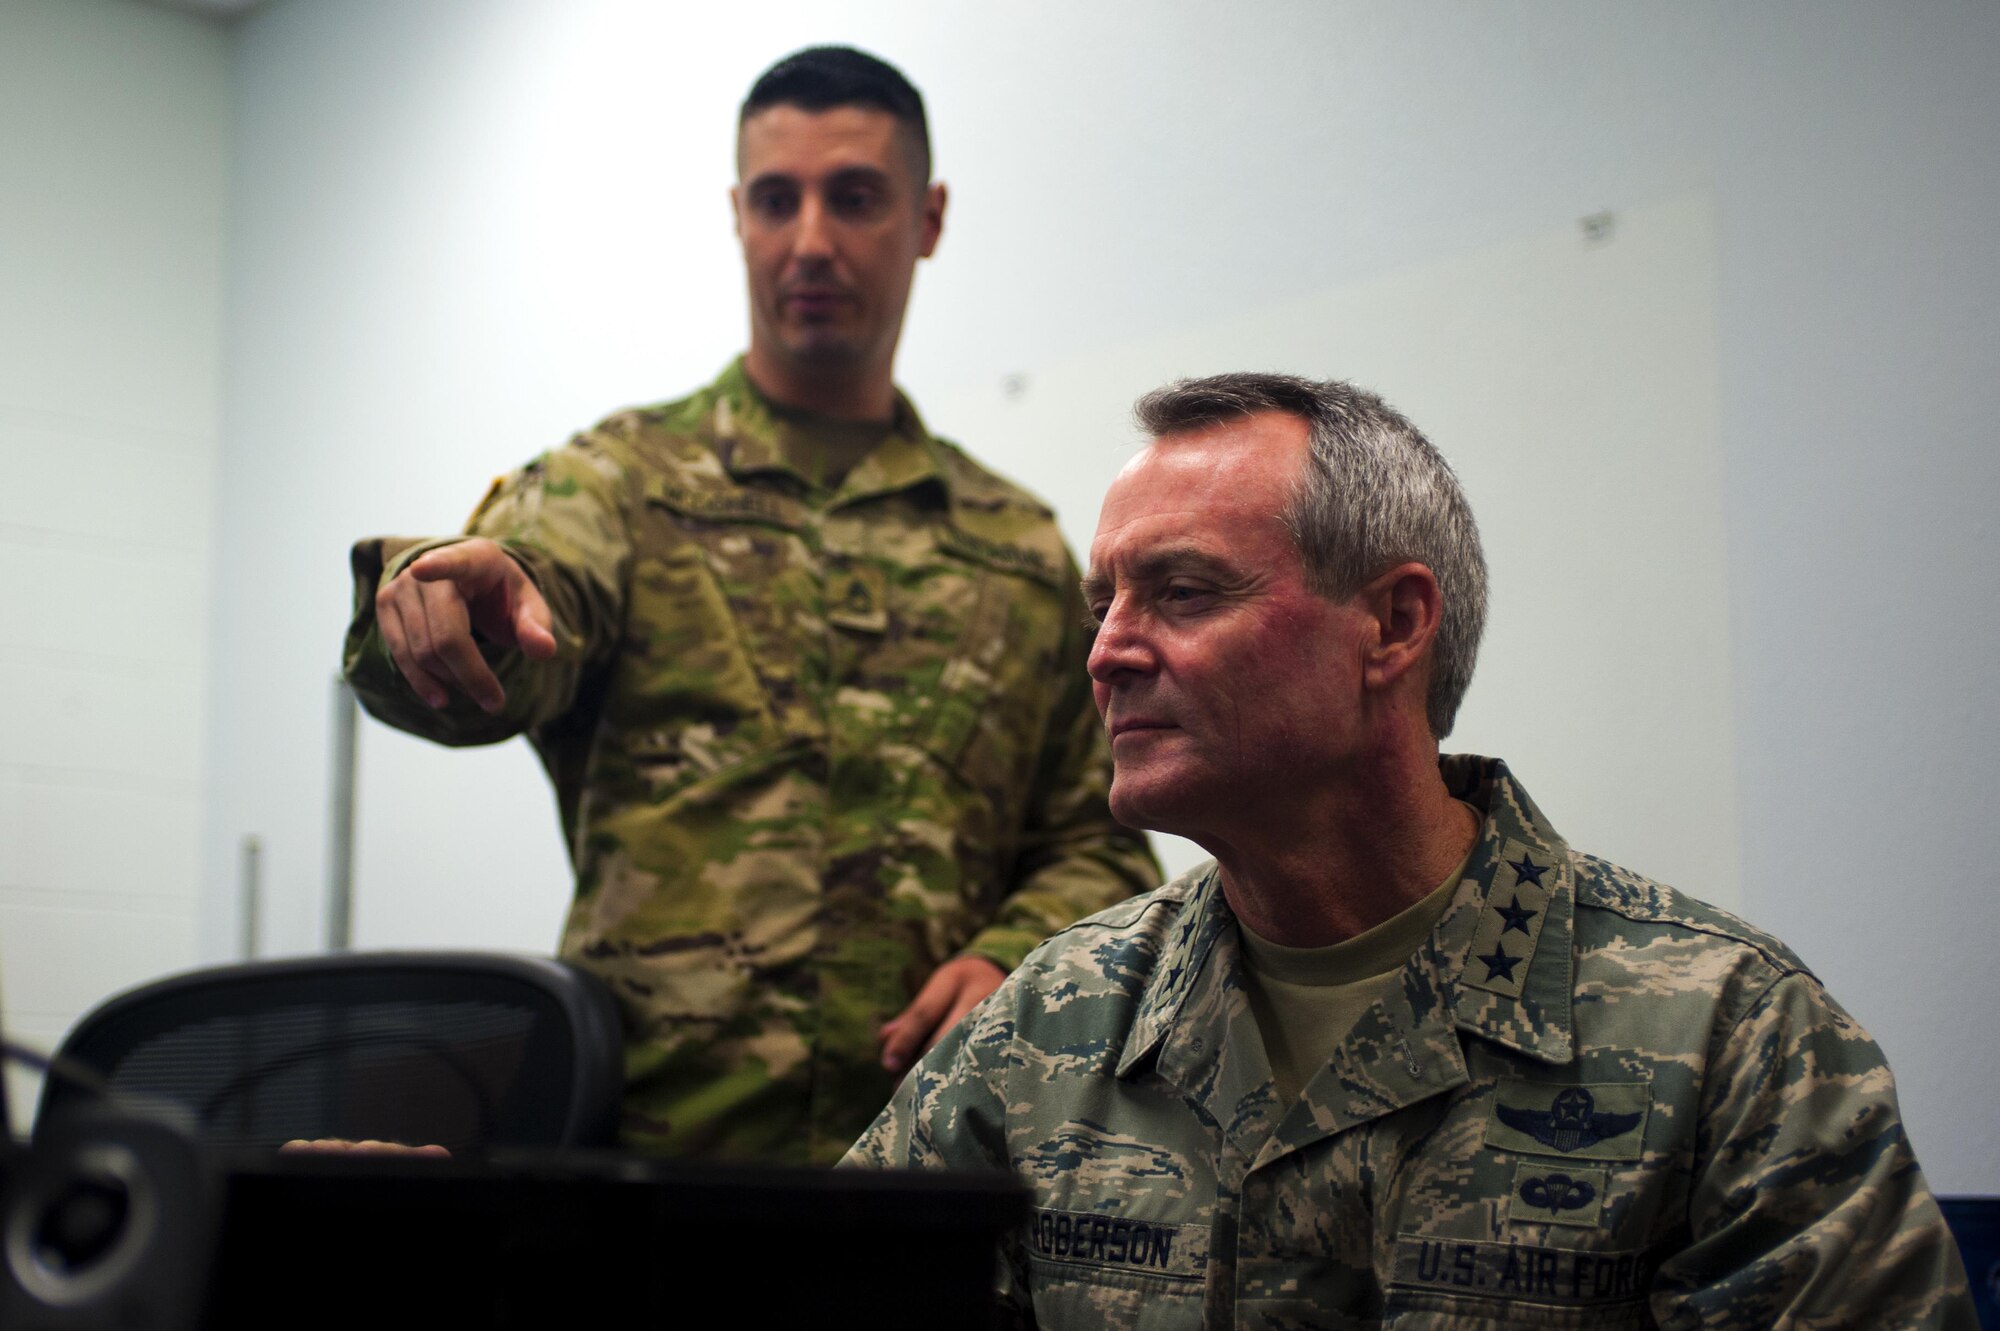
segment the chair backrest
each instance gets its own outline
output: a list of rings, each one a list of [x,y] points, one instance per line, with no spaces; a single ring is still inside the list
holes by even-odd
[[[458,1154],[495,1146],[609,1146],[615,1139],[623,1084],[622,1041],[616,1001],[596,977],[554,959],[478,953],[348,953],[205,969],[157,981],[107,1000],[73,1028],[59,1053],[102,1076],[121,1100],[170,1106],[207,1144],[223,1147],[271,1147],[295,1138],[369,1138],[446,1146]],[[46,1081],[38,1125],[95,1096],[53,1075]]]

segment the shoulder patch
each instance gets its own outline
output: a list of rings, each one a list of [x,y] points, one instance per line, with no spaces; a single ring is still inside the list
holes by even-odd
[[[460,529],[468,532],[474,530],[482,517],[487,513],[501,494],[509,478],[504,475],[495,477]]]

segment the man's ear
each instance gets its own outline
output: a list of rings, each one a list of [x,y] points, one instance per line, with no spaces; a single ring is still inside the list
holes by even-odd
[[[948,196],[947,186],[940,182],[934,182],[926,188],[922,203],[923,225],[922,238],[919,253],[922,258],[932,257],[940,238]]]
[[[740,241],[744,233],[742,209],[742,187],[739,183],[730,187],[728,193],[733,232]]]
[[[1390,689],[1428,661],[1441,620],[1442,598],[1435,574],[1423,563],[1409,562],[1391,569],[1367,583],[1355,597],[1371,618],[1373,631],[1364,656],[1364,680],[1371,688]]]

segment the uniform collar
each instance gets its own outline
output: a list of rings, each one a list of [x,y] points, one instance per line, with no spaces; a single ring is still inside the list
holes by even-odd
[[[1196,872],[1185,907],[1169,927],[1157,967],[1142,994],[1131,1037],[1119,1057],[1115,1075],[1131,1078],[1147,1067],[1202,1108],[1247,1158],[1255,1155],[1269,1139],[1282,1111],[1243,983],[1244,970],[1235,918],[1222,893],[1218,872],[1212,862]]]
[[[1428,941],[1460,1029],[1550,1064],[1568,1063],[1574,1052],[1572,1016],[1576,873],[1568,847],[1501,760],[1466,755],[1441,757],[1441,770],[1451,793],[1485,812],[1481,840],[1467,865],[1462,889]]]
[[[1120,1056],[1115,1075],[1124,1078],[1185,1027],[1182,1014],[1217,949],[1218,940],[1235,929],[1235,919],[1222,894],[1218,869],[1212,860],[1183,879],[1189,895],[1162,944],[1160,957],[1142,993],[1130,1036]],[[1200,987],[1200,992],[1210,995],[1223,988],[1224,975],[1218,974],[1212,983]]]
[[[741,356],[717,378],[709,420],[709,438],[728,473],[739,481],[759,474],[780,473],[807,487],[811,483],[787,461],[787,448],[803,435],[809,440],[812,423],[774,410],[773,405],[749,380]],[[831,506],[930,484],[949,496],[948,475],[936,444],[909,399],[897,389],[892,425],[885,439],[858,462],[833,495]]]
[[[1548,1063],[1568,1062],[1573,1051],[1571,1002],[1575,877],[1568,849],[1501,760],[1452,754],[1439,759],[1450,793],[1484,812],[1481,837],[1466,864],[1460,889],[1410,966],[1407,988],[1414,1009],[1447,1009],[1455,1027]],[[1212,1053],[1213,1036],[1187,1034],[1213,1015],[1199,1010],[1241,987],[1233,974],[1203,975],[1210,966],[1237,967],[1235,921],[1221,890],[1219,873],[1211,861],[1184,879],[1187,900],[1163,941],[1160,958],[1140,997],[1131,1035],[1116,1064],[1121,1078],[1155,1055],[1165,1065]],[[1204,1044],[1199,1052],[1187,1046],[1196,1038]]]

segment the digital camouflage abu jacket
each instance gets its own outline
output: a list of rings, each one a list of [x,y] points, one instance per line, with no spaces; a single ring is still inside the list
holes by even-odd
[[[461,700],[434,713],[401,681],[373,625],[376,585],[440,541],[367,540],[355,546],[356,614],[345,649],[349,677],[368,710],[385,722],[447,744],[484,744],[526,731],[553,780],[578,883],[561,950],[608,979],[623,1003],[628,1027],[627,1143],[666,1154],[797,1162],[835,1159],[887,1099],[894,1080],[879,1068],[875,1032],[940,962],[969,951],[1010,968],[1052,931],[1158,881],[1143,840],[1113,823],[1105,801],[1110,763],[1089,697],[1077,574],[1047,509],[932,436],[900,397],[896,428],[829,494],[787,466],[785,432],[812,428],[774,415],[736,365],[690,399],[617,415],[494,486],[466,530],[504,543],[549,599],[561,651],[553,663],[489,652],[509,698],[498,717]]]
[[[1974,1329],[1959,1257],[1904,1136],[1890,1075],[1878,1049],[1786,948],[1726,914],[1567,847],[1498,761],[1445,758],[1452,793],[1485,811],[1484,830],[1451,906],[1403,973],[1400,998],[1373,1007],[1292,1105],[1278,1104],[1242,980],[1237,929],[1211,865],[1070,928],[1033,954],[986,1006],[919,1064],[848,1160],[867,1165],[1015,1169],[1035,1192],[1033,1221],[1006,1245],[1000,1288],[1017,1323],[1052,1327],[1426,1328],[1963,1328]]]

